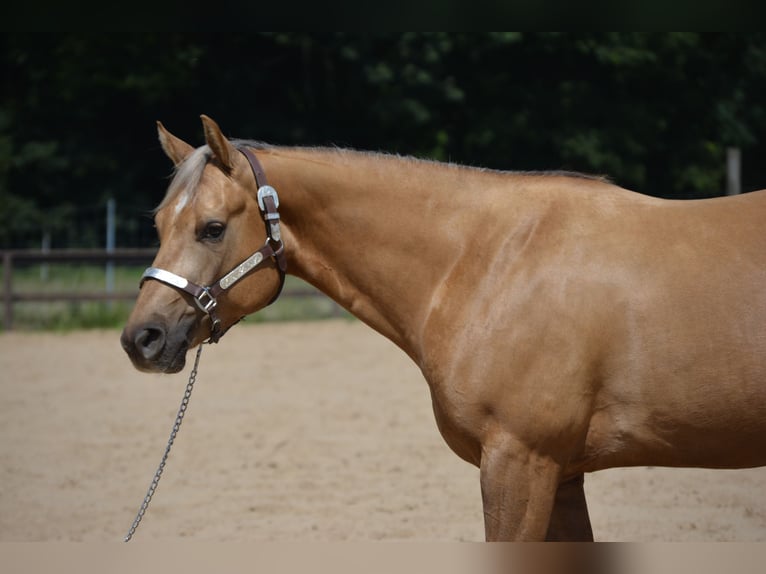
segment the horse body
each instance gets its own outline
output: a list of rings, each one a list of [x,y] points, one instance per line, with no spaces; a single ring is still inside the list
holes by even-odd
[[[729,467],[766,465],[766,453],[763,430],[766,423],[766,331],[763,327],[766,310],[766,238],[760,229],[766,215],[766,196],[763,192],[739,198],[686,202],[658,202],[643,217],[641,208],[631,208],[622,219],[626,226],[608,274],[622,278],[620,288],[601,300],[620,306],[608,319],[611,324],[601,360],[601,389],[595,403],[583,455],[578,462],[585,471],[611,466],[642,465]],[[641,233],[629,223],[639,216]]]
[[[462,458],[480,467],[487,539],[591,539],[582,473],[615,466],[654,465],[733,468],[766,465],[766,191],[716,200],[667,201],[636,194],[597,179],[560,175],[510,174],[341,150],[266,148],[255,150],[272,185],[279,190],[289,272],[310,282],[395,343],[419,365],[430,387],[437,424],[448,445]],[[242,258],[259,240],[246,164],[212,121],[204,118],[211,160],[203,165],[199,188],[167,197],[157,216],[161,235],[186,235],[186,240],[164,241],[157,260],[191,275],[196,260],[208,280]],[[122,340],[138,367],[149,369],[162,360],[176,370],[186,347],[204,341],[205,320],[173,290],[154,282],[145,284]],[[276,277],[257,272],[228,293],[221,314],[227,326],[266,303]],[[213,214],[227,223],[227,237],[211,248],[194,241],[192,232]],[[179,340],[176,351],[147,352],[145,325],[159,325],[166,347]],[[191,148],[161,131],[164,148],[179,166],[191,154]]]

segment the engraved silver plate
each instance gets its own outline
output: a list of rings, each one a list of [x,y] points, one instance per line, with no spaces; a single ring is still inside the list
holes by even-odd
[[[263,253],[257,252],[251,256],[222,278],[219,282],[222,289],[227,289],[239,280],[246,274],[263,261]]]
[[[272,222],[270,225],[271,233],[271,237],[274,241],[278,242],[281,241],[281,236],[280,227],[278,222]]]

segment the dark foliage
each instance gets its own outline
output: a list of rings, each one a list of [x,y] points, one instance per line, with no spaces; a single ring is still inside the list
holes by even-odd
[[[154,238],[148,213],[162,197],[170,167],[156,140],[155,119],[194,145],[202,143],[200,112],[215,118],[228,135],[285,144],[335,145],[400,153],[498,169],[566,169],[605,175],[620,185],[648,194],[676,198],[710,197],[724,192],[726,147],[742,148],[744,191],[766,187],[766,104],[766,35],[759,33],[430,33],[349,34],[269,33],[205,35],[148,33],[139,35],[7,34],[0,41],[0,246],[38,246],[43,231],[52,234],[54,247],[102,245],[102,206],[112,196],[119,206],[119,246],[150,245]]]

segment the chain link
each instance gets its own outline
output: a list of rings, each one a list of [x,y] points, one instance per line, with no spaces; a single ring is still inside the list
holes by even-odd
[[[130,541],[143,518],[146,512],[158,485],[171,449],[184,417],[189,403],[194,384],[196,380],[198,367],[203,346],[203,344],[199,344],[193,368],[190,374],[183,398],[180,405],[165,451],[137,514],[127,534],[124,539],[124,543]]]

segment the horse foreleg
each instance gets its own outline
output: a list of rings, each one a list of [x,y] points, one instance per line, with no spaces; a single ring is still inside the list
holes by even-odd
[[[557,490],[553,509],[547,533],[546,540],[551,541],[593,541],[593,535],[584,492],[584,478],[582,474],[574,478],[560,484]]]
[[[480,468],[481,486],[484,514],[486,541],[543,541],[546,535],[560,476],[560,466],[549,457],[542,456],[511,437],[507,436],[482,447],[482,456]]]

